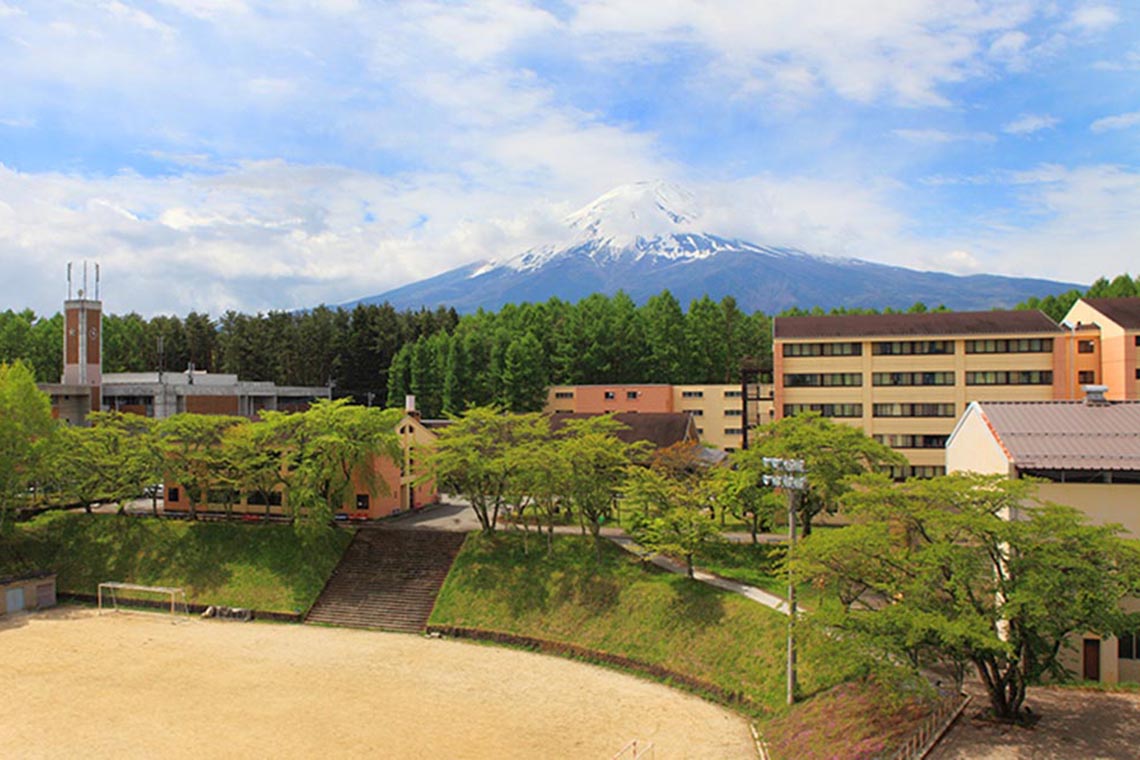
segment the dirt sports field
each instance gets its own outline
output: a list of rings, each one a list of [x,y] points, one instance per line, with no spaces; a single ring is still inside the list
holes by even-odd
[[[0,758],[134,757],[161,758],[197,757],[540,758],[609,758],[631,739],[654,742],[655,758],[753,758],[757,757],[745,719],[694,697],[626,675],[547,656],[422,637],[303,626],[206,621],[140,613],[104,613],[64,607],[51,612],[0,620]]]

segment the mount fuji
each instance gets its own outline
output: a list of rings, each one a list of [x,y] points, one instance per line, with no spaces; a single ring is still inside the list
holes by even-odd
[[[987,275],[957,276],[945,273],[921,271],[858,260],[814,255],[794,248],[767,246],[713,234],[700,228],[701,214],[693,196],[684,189],[666,182],[642,182],[618,187],[566,218],[562,238],[508,258],[473,263],[412,284],[343,305],[389,303],[398,309],[449,306],[464,314],[481,308],[496,310],[507,303],[536,302],[556,297],[572,303],[598,291],[610,295],[623,289],[637,304],[668,288],[683,306],[706,294],[716,300],[732,295],[743,310],[774,314],[791,307],[906,308],[920,300],[932,307],[943,304],[954,310],[982,310],[1012,306],[1032,296],[1042,297],[1084,286],[1048,280]]]

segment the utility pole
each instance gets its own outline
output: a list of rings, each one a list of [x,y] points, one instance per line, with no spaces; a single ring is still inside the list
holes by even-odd
[[[794,626],[797,613],[795,583],[791,568],[796,536],[795,501],[795,492],[803,490],[806,484],[804,461],[800,459],[786,459],[771,457],[763,457],[763,464],[774,472],[763,475],[763,481],[765,485],[783,489],[788,495],[788,523],[789,535],[787,551],[788,573],[788,611],[789,616],[787,638],[786,687],[786,701],[789,706],[794,704],[796,691],[796,654],[794,638]]]

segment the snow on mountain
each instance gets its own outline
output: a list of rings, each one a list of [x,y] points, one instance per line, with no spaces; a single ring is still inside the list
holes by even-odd
[[[521,271],[535,270],[547,265],[553,259],[563,255],[582,254],[599,263],[624,259],[638,260],[648,255],[670,260],[706,258],[723,250],[739,248],[737,241],[729,241],[702,232],[696,225],[702,214],[694,196],[684,188],[665,181],[644,181],[617,187],[565,218],[566,234],[561,240],[523,252],[510,258],[488,262],[474,271],[471,276],[479,276],[500,267]]]
[[[464,313],[480,308],[496,309],[507,303],[544,301],[552,297],[574,302],[595,292],[611,295],[622,289],[638,303],[668,288],[683,305],[706,294],[714,299],[733,296],[741,308],[775,313],[790,307],[906,308],[919,300],[956,309],[986,309],[1011,306],[1032,296],[1042,297],[1079,287],[1074,283],[984,275],[961,277],[939,272],[923,272],[854,259],[819,256],[793,248],[761,245],[701,229],[702,211],[691,193],[670,183],[658,181],[622,185],[565,218],[565,231],[547,244],[499,259],[471,264],[358,301],[365,303],[390,303],[397,308],[451,306]]]

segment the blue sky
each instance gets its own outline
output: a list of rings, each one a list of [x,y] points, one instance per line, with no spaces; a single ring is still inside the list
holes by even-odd
[[[0,0],[0,266],[0,307],[54,311],[65,293],[65,262],[87,259],[103,265],[103,297],[110,311],[173,312],[293,308],[366,296],[479,259],[509,256],[553,238],[564,216],[620,183],[662,178],[687,187],[700,201],[706,231],[820,253],[944,271],[1032,275],[1077,282],[1136,270],[1140,243],[1140,6],[1136,3],[955,0],[588,0],[584,2],[392,2],[277,0]]]

